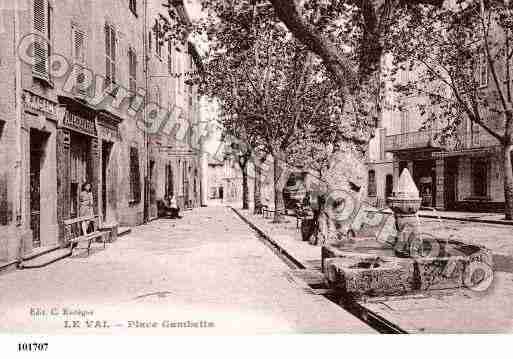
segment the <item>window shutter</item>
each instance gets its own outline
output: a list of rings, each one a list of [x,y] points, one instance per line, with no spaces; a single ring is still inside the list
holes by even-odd
[[[105,44],[106,64],[106,72],[105,74],[108,81],[109,83],[111,79],[111,72],[110,57],[111,49],[110,51],[111,46],[110,33],[109,25],[105,23],[105,29],[104,27],[105,35]]]
[[[109,55],[111,51],[110,48],[111,43],[110,36],[110,32],[109,25],[106,24],[105,27],[105,44],[106,46],[105,51],[107,55]]]
[[[47,31],[46,27],[47,23],[47,1],[45,0],[34,0],[34,30],[35,30],[41,34],[46,36]]]
[[[73,31],[74,51],[74,58],[77,63],[84,64],[86,59],[85,58],[86,35],[82,30],[76,27],[73,27]]]
[[[34,31],[36,35],[34,41],[34,57],[33,72],[42,78],[49,79],[48,74],[49,40],[48,36],[49,32],[49,15],[48,0],[34,0]]]
[[[86,49],[85,51],[86,43],[86,33],[74,25],[72,27],[73,54],[74,63],[81,66],[74,66],[76,72],[75,76],[77,88],[77,92],[78,91],[83,94],[87,94],[87,88],[84,87],[85,72],[84,68],[86,60]]]
[[[116,82],[116,35],[114,27],[112,25],[106,24],[105,27],[105,43],[106,49],[105,47],[106,55],[106,77],[109,81],[108,82]]]
[[[110,26],[111,33],[110,37],[111,41],[111,64],[112,68],[111,73],[113,82],[116,82],[116,41],[117,43],[115,30],[113,26]]]

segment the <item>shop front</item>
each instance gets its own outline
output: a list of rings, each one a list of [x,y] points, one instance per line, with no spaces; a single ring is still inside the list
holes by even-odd
[[[433,157],[436,159],[439,192],[438,208],[447,210],[471,212],[502,212],[504,208],[504,196],[502,158],[500,147],[483,148],[433,153]]]
[[[98,111],[97,124],[99,143],[99,159],[101,163],[101,171],[99,179],[99,213],[104,223],[118,223],[118,204],[119,198],[118,187],[119,175],[118,170],[119,166],[118,159],[118,153],[120,149],[122,140],[119,129],[122,119],[106,111]]]
[[[62,245],[63,243],[63,220],[80,217],[80,193],[86,184],[90,185],[94,203],[94,215],[100,214],[98,208],[99,200],[98,192],[99,184],[99,145],[95,115],[95,111],[79,101],[66,97],[59,97],[59,101],[64,110],[59,122],[57,134],[57,185],[58,195],[57,199],[59,227],[59,238]]]
[[[27,210],[23,211],[27,219],[23,222],[28,224],[28,236],[24,236],[21,251],[24,256],[40,249],[58,245],[57,212],[57,193],[56,148],[57,116],[58,108],[56,103],[36,93],[24,90],[22,95],[23,113],[22,147],[25,154],[24,177],[22,182],[27,190],[23,192],[23,204]]]

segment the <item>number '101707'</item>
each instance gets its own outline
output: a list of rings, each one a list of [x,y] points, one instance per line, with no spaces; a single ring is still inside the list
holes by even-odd
[[[35,343],[18,343],[18,351],[27,351],[31,352],[36,351],[46,351],[48,348],[48,343],[37,343],[33,342]]]

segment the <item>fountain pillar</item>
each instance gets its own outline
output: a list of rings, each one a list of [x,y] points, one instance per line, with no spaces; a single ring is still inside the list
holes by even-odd
[[[417,213],[420,208],[421,200],[418,189],[413,180],[408,169],[406,167],[401,174],[393,197],[389,198],[390,206],[394,214],[396,223],[396,229],[398,233],[396,242],[394,248],[396,255],[402,257],[409,257],[411,253],[411,244],[419,235],[419,225]]]

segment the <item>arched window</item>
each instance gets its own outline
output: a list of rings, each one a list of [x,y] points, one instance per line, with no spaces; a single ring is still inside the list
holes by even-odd
[[[369,170],[368,173],[368,195],[369,197],[373,196],[372,197],[376,196],[376,184],[375,171],[373,170]]]

